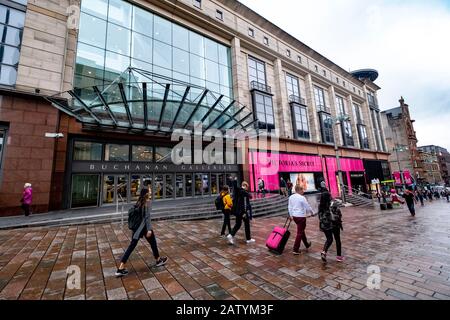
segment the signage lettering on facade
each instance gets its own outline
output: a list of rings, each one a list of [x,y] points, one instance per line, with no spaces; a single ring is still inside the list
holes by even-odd
[[[99,163],[73,162],[72,171],[75,172],[121,172],[125,173],[153,172],[238,172],[239,168],[238,165],[185,165],[163,164],[141,164],[143,163],[136,164],[122,163],[124,164],[116,163]]]

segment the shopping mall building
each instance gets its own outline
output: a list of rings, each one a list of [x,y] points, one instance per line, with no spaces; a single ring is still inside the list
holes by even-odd
[[[259,177],[265,179],[267,190],[280,190],[280,178],[307,182],[309,191],[315,191],[323,179],[335,195],[339,193],[335,144],[339,147],[344,184],[350,188],[368,191],[390,176],[386,146],[377,100],[376,71],[368,69],[350,73],[235,0],[116,0],[48,1],[0,0],[0,22],[2,29],[0,59],[0,215],[20,214],[20,200],[24,182],[32,183],[34,192],[33,211],[38,212],[61,209],[111,205],[118,201],[134,202],[143,185],[151,184],[156,200],[211,196],[235,177],[249,181],[254,190]],[[216,129],[222,131],[233,129],[260,134],[270,132],[279,138],[279,148],[256,149],[248,145],[243,152],[236,150],[221,163],[173,164],[171,155],[174,144],[171,133],[180,129],[192,131],[195,120],[204,123],[201,130]],[[276,154],[278,170],[271,174],[264,173],[258,159]]]

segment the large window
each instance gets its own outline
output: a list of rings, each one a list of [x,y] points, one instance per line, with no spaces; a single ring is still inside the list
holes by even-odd
[[[354,141],[352,131],[351,121],[344,121],[342,125],[343,127],[344,145],[349,146],[354,146]]]
[[[363,118],[362,118],[360,106],[356,104],[353,104],[353,112],[355,116],[357,124],[363,124]]]
[[[296,139],[309,139],[310,137],[309,127],[308,122],[308,116],[306,107],[299,105],[295,103],[292,103],[292,112],[294,119],[293,118],[294,129],[294,134]]]
[[[364,125],[360,125],[358,126],[359,130],[360,146],[363,149],[369,149],[369,142],[366,128]]]
[[[25,19],[25,12],[26,7],[24,6],[22,10],[14,9],[0,3],[0,85],[12,86],[16,85],[18,63],[19,63],[21,44]],[[25,6],[27,1],[13,1]],[[22,8],[22,6],[14,6],[17,7]]]
[[[299,85],[299,79],[296,77],[292,75],[288,74],[286,74],[286,81],[288,97],[292,102],[293,99],[299,98],[301,97]]]
[[[156,147],[155,150],[155,161],[158,163],[171,163],[172,161],[171,152],[172,154],[172,148],[166,147]]]
[[[129,160],[129,149],[130,149],[129,145],[107,144],[106,143],[105,150],[105,161],[120,162],[128,162]]]
[[[332,116],[326,113],[322,112],[320,114],[321,127],[322,141],[324,143],[334,143],[333,125],[333,121]]]
[[[322,88],[315,86],[314,89],[314,97],[317,110],[318,111],[327,111],[325,100],[324,90]]]
[[[255,58],[249,56],[248,60],[249,68],[249,81],[251,86],[253,82],[255,82],[261,85],[266,86],[267,83],[266,78],[266,74],[265,63]]]
[[[336,96],[337,113],[342,116],[346,114],[345,109],[344,99],[342,97],[338,96]]]
[[[222,94],[228,97],[233,97],[232,86],[230,48],[179,25],[157,15],[122,0],[83,0],[81,6],[81,13],[74,86],[79,88],[94,85],[107,84],[117,78],[126,68],[131,66],[181,81],[205,87],[218,94]]]
[[[102,159],[102,144],[100,143],[87,142],[79,141],[75,141],[74,146],[74,154],[73,159],[76,161],[101,161]]]
[[[132,148],[132,161],[141,162],[153,162],[153,147],[149,146],[139,146],[133,145]]]
[[[381,150],[381,133],[378,127],[377,118],[377,114],[376,110],[372,109],[370,109],[371,111],[372,123],[375,136],[375,138],[377,150]]]
[[[259,128],[264,129],[269,131],[274,129],[275,127],[274,113],[272,96],[259,93],[260,92],[253,92],[254,98],[254,111],[259,122]]]

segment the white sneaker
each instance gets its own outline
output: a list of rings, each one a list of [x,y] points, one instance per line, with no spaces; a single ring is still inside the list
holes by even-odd
[[[246,243],[249,244],[254,243],[257,241],[254,239],[249,239],[251,240],[247,240]]]
[[[228,241],[228,242],[230,245],[234,245],[234,239],[232,235],[230,234],[226,237]]]

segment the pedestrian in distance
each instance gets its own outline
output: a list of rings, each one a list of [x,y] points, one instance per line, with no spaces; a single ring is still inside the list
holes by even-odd
[[[265,183],[263,179],[261,178],[259,178],[258,181],[258,193],[262,193],[262,196],[264,199],[265,195]]]
[[[25,216],[27,217],[31,214],[30,209],[32,202],[33,194],[32,185],[29,183],[25,183],[24,188],[20,202],[21,202],[21,207],[23,211]]]
[[[427,193],[429,201],[432,202],[433,200],[433,193],[429,190],[428,189],[428,193]]]
[[[128,223],[129,227],[133,232],[131,241],[121,260],[120,265],[115,274],[118,278],[127,275],[128,271],[125,266],[130,256],[136,247],[140,239],[144,237],[150,244],[156,263],[156,267],[164,266],[169,258],[160,256],[154,231],[151,224],[150,210],[151,204],[150,195],[151,193],[149,189],[143,188],[141,191],[140,196],[135,206],[131,210],[130,208]]]
[[[424,207],[424,195],[423,190],[419,190],[418,193],[418,197],[422,207],[423,205]]]
[[[231,227],[231,211],[233,206],[233,202],[229,191],[229,187],[228,186],[224,186],[220,195],[220,200],[222,203],[222,211],[224,218],[223,224],[221,232],[221,236],[224,237],[226,229],[228,228],[228,234],[230,234],[232,230]]]
[[[445,191],[445,195],[448,203],[449,201],[450,203],[450,191],[448,190]]]
[[[286,182],[282,177],[280,180],[280,191],[281,195],[284,195],[282,196],[287,197],[288,195],[287,190],[287,186]]]
[[[413,191],[412,187],[408,187],[404,194],[404,198],[406,202],[408,208],[412,216],[414,217],[416,213],[415,210],[415,205],[417,202],[416,198],[415,200],[415,195]]]
[[[303,195],[304,191],[303,187],[299,185],[295,185],[295,192],[289,199],[288,211],[290,216],[290,220],[295,222],[297,226],[297,233],[293,249],[293,255],[300,255],[300,250],[301,242],[303,242],[307,250],[311,247],[311,242],[308,241],[306,234],[306,219],[309,212],[311,216],[315,214],[307,200]]]
[[[340,203],[337,201],[332,202],[332,198],[330,192],[323,192],[321,196],[318,213],[319,219],[319,226],[321,231],[325,233],[326,239],[321,256],[322,261],[325,263],[327,262],[327,255],[328,251],[332,244],[334,239],[336,243],[336,254],[337,252],[336,260],[341,263],[344,259],[341,252],[341,242],[340,233],[343,229],[342,220],[342,214],[340,208],[339,210]]]
[[[241,227],[243,222],[245,230],[246,242],[248,244],[255,243],[255,240],[251,238],[251,230],[250,223],[253,218],[252,213],[252,209],[250,201],[251,196],[248,191],[249,189],[249,185],[246,181],[242,182],[241,187],[238,187],[236,178],[233,182],[233,212],[236,217],[235,225],[232,231],[227,237],[228,242],[231,246],[235,244],[234,239],[237,233]]]
[[[286,183],[288,192],[288,193],[289,198],[292,194],[293,184],[290,180],[289,178]]]

